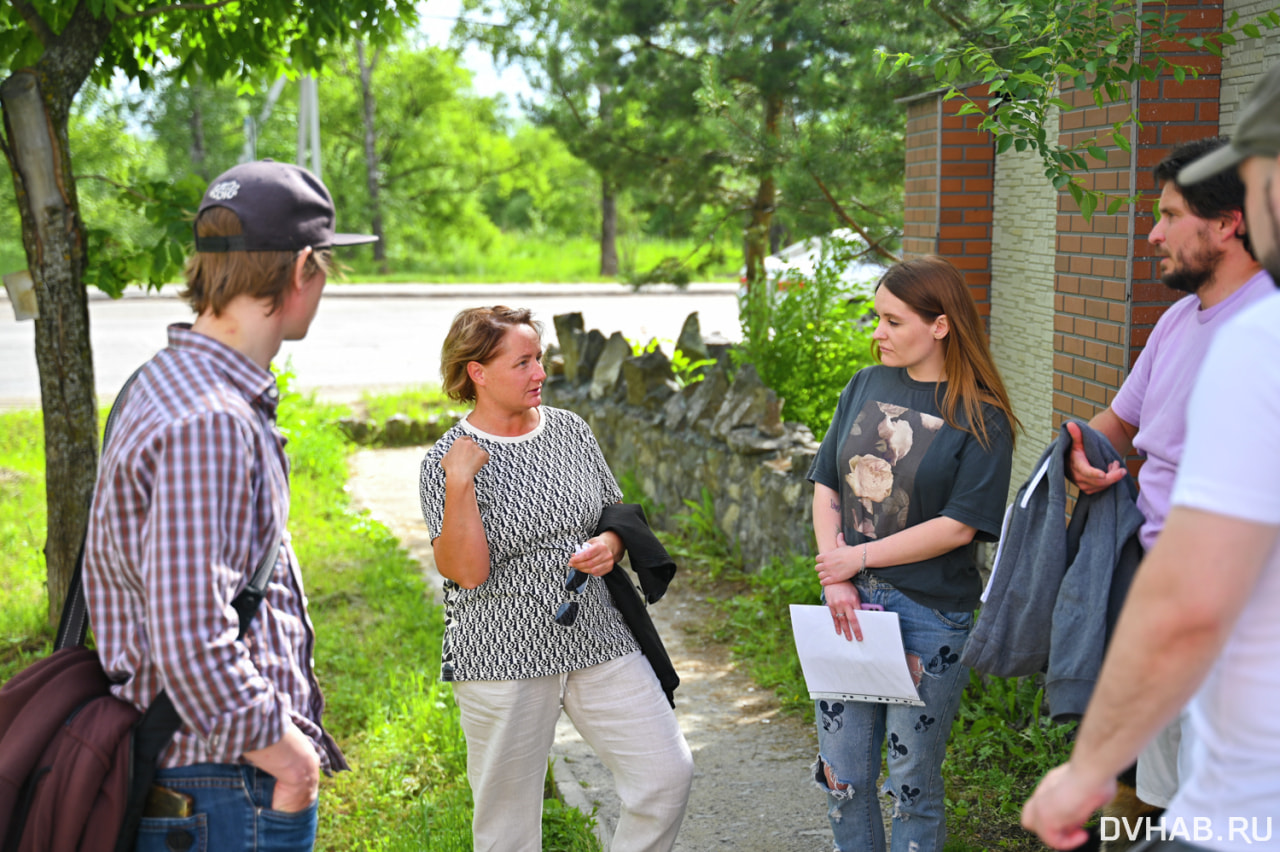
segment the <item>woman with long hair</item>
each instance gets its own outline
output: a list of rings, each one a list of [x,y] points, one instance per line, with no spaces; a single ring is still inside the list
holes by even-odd
[[[447,395],[475,407],[428,451],[421,466],[420,495],[438,571],[445,579],[445,627],[440,678],[452,684],[467,745],[467,767],[474,800],[473,836],[475,850],[541,851],[541,817],[547,760],[562,709],[612,772],[622,807],[612,849],[657,852],[672,849],[687,803],[693,772],[692,756],[657,676],[606,587],[605,579],[622,557],[625,539],[612,529],[596,530],[606,510],[622,496],[589,426],[574,413],[542,405],[541,329],[528,310],[498,306],[463,310],[455,319],[443,345],[441,370]]]
[[[884,852],[885,832],[877,786],[882,750],[887,740],[888,781],[884,789],[893,799],[892,852],[941,852],[946,837],[942,765],[947,737],[968,676],[959,659],[981,592],[975,544],[998,539],[1009,483],[1016,419],[988,347],[976,306],[958,270],[938,256],[897,263],[884,274],[875,291],[876,328],[872,343],[879,364],[856,372],[841,395],[833,421],[808,476],[814,483],[813,522],[818,551],[815,567],[836,632],[851,642],[862,638],[857,616],[865,604],[898,614],[908,666],[924,706],[829,700],[816,703],[819,749],[813,780],[826,792],[837,851]]]

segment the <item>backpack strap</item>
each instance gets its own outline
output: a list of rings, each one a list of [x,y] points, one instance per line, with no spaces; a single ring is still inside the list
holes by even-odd
[[[64,604],[54,644],[54,651],[73,646],[85,646],[88,626],[87,604],[84,597],[82,581],[82,569],[84,557],[85,541],[83,536]],[[144,364],[136,369],[126,381],[114,400],[106,421],[102,447],[105,451],[119,413],[134,383],[146,365]]]

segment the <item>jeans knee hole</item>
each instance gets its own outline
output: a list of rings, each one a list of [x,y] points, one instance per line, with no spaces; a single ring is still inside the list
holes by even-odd
[[[921,659],[918,655],[908,654],[906,656],[908,668],[915,686],[919,688],[924,672],[924,668]]]

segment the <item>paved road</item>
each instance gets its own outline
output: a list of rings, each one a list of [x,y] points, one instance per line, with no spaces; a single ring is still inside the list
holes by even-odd
[[[554,342],[553,315],[580,310],[587,328],[598,328],[607,335],[617,330],[633,341],[675,340],[688,313],[698,310],[704,335],[715,331],[732,340],[740,338],[734,284],[692,284],[685,292],[666,287],[636,294],[621,285],[335,285],[330,285],[308,339],[284,344],[276,363],[282,365],[291,358],[298,386],[337,402],[358,398],[362,389],[389,391],[439,381],[439,349],[448,325],[459,310],[480,304],[504,304],[529,307],[547,327],[546,342]],[[95,354],[95,380],[100,397],[110,399],[132,370],[165,344],[165,325],[190,319],[190,310],[174,296],[144,296],[136,293],[117,301],[95,297],[90,300],[92,346]],[[37,406],[40,398],[32,322],[17,322],[0,288],[0,408]]]

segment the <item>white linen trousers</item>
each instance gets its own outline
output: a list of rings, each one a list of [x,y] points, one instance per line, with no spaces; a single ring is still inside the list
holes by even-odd
[[[621,803],[621,814],[611,847],[614,852],[667,852],[672,849],[686,809],[693,773],[693,759],[675,716],[647,660],[637,651],[612,661],[563,674],[507,681],[460,681],[452,684],[467,744],[469,777],[474,799],[473,835],[475,852],[541,852],[541,815],[547,762],[561,708],[612,773]]]

